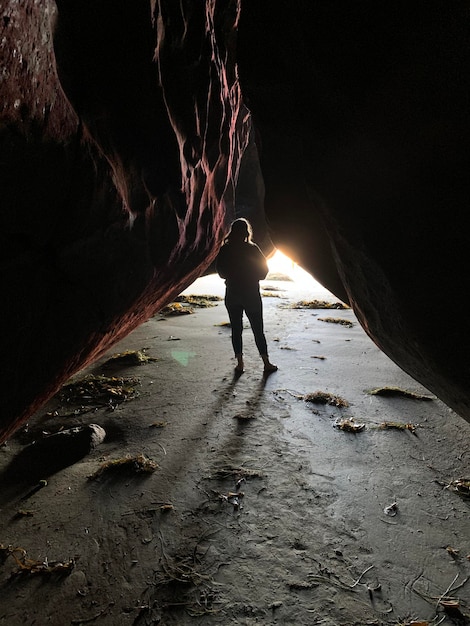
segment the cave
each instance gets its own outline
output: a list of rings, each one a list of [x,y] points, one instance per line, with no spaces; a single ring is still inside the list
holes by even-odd
[[[156,312],[211,267],[229,223],[237,216],[249,216],[265,252],[280,248],[353,309],[365,331],[385,354],[466,420],[470,420],[468,342],[464,318],[458,311],[467,283],[469,237],[466,218],[469,193],[469,5],[468,1],[421,0],[390,2],[363,0],[300,1],[287,11],[285,3],[255,0],[200,2],[164,0],[46,0],[6,1],[1,12],[1,188],[2,339],[4,397],[0,436],[5,441],[71,377]]]

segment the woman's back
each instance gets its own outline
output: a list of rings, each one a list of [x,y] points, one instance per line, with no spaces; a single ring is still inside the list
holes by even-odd
[[[220,276],[226,280],[227,288],[249,288],[258,287],[258,282],[266,277],[268,270],[266,259],[257,245],[253,243],[245,242],[229,242],[223,245],[219,253],[216,264],[216,269]]]

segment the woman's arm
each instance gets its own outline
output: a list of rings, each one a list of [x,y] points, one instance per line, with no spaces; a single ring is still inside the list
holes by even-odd
[[[267,275],[269,270],[266,258],[259,247],[255,244],[252,244],[254,249],[256,252],[254,256],[255,262],[255,267],[256,277],[259,281],[265,279]]]
[[[216,259],[216,271],[219,275],[223,279],[227,278],[227,273],[228,269],[227,264],[227,255],[226,253],[227,249],[226,245],[223,245],[219,252],[219,253]]]

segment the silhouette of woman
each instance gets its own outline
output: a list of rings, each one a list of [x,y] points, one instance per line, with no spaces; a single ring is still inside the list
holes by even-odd
[[[264,373],[270,373],[276,371],[278,367],[269,361],[266,340],[264,332],[262,302],[259,287],[259,281],[265,278],[268,272],[266,259],[260,249],[252,240],[252,229],[250,224],[244,217],[234,221],[216,260],[216,269],[221,278],[225,279],[226,288],[225,303],[231,324],[233,349],[237,360],[236,372],[241,374],[244,370],[242,343],[243,326],[242,321],[244,311],[249,320],[256,344],[264,364]]]

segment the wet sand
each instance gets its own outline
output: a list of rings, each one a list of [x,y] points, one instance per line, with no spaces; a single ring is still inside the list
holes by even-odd
[[[278,297],[264,297],[265,323],[271,359],[280,370],[266,378],[248,326],[244,332],[246,372],[234,377],[229,328],[223,303],[182,316],[154,316],[86,371],[102,373],[101,365],[115,352],[144,349],[157,361],[113,371],[113,375],[140,377],[139,396],[116,407],[66,418],[47,416],[48,411],[65,409],[56,399],[0,450],[2,470],[39,434],[93,422],[107,431],[106,441],[82,459],[47,477],[47,484],[31,495],[33,485],[2,483],[0,544],[25,549],[27,558],[44,563],[75,563],[72,572],[13,575],[19,566],[8,549],[2,552],[0,622],[10,625],[28,624],[177,625],[280,624],[342,626],[409,624],[413,619],[432,624],[470,623],[460,616],[470,613],[470,502],[448,488],[453,480],[470,477],[470,425],[437,399],[423,400],[369,395],[366,391],[382,386],[394,386],[431,397],[430,393],[391,362],[367,337],[350,310],[295,310],[288,306],[301,299],[336,299],[317,285],[268,280]],[[141,454],[159,464],[153,474],[109,474],[96,481],[87,480],[104,461]],[[317,390],[346,399],[348,407],[313,404],[302,399]],[[223,282],[213,276],[198,280],[186,293],[223,293]],[[337,427],[339,420],[348,418],[365,426],[359,433],[346,432]],[[438,599],[444,594],[459,601],[458,613],[447,614]],[[379,428],[384,421],[415,425],[415,431]],[[353,326],[321,321],[325,317],[343,318]],[[26,564],[24,554],[16,551],[17,560]]]

